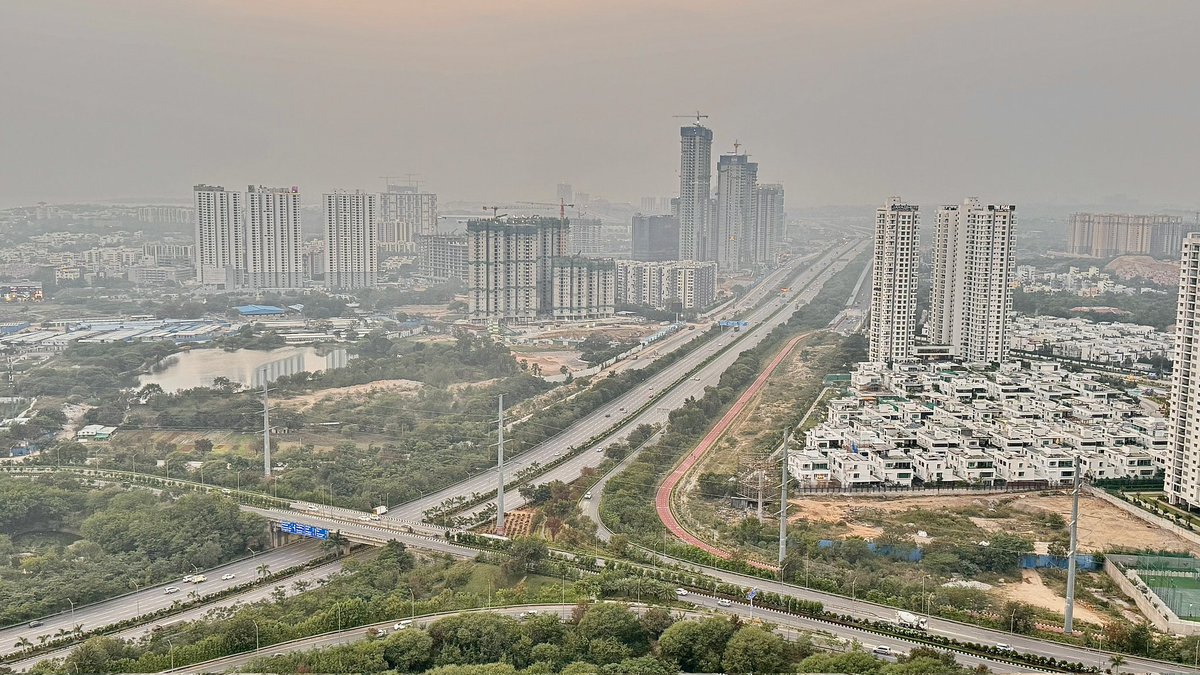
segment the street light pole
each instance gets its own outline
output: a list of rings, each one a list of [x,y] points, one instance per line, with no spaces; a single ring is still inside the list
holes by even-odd
[[[173,643],[169,638],[163,638],[168,642],[169,648],[170,668],[174,671],[174,659],[173,652],[174,648]]]
[[[259,627],[256,620],[252,619],[252,623],[254,624],[256,637],[256,642],[255,653],[257,654],[260,649],[260,638]]]
[[[135,581],[130,581],[135,587],[135,606],[137,614],[140,616],[140,585]]]
[[[70,604],[70,611],[71,621],[73,625],[74,623],[74,604],[72,599],[68,598],[67,599],[67,600]]]

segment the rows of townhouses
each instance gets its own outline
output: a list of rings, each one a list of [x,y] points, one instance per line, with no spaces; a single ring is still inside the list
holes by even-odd
[[[1126,392],[1107,386],[1091,375],[1072,373],[1053,363],[1035,362],[1021,367],[1014,363],[990,371],[949,363],[860,363],[854,368],[846,395],[829,400],[826,419],[806,433],[804,448],[789,455],[789,471],[802,487],[844,487],[934,485],[939,483],[1061,485],[1073,482],[1076,457],[1084,478],[1149,478],[1164,470],[1168,443],[1166,422],[1150,403],[1138,403]]]

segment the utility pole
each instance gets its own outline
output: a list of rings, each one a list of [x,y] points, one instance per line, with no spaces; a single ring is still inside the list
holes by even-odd
[[[500,393],[498,403],[498,459],[497,463],[498,485],[497,501],[496,534],[504,537],[505,531],[504,514],[505,516],[504,497],[505,488],[504,479],[504,446],[503,395]]]
[[[264,446],[263,450],[264,464],[264,476],[270,478],[272,469],[270,440],[269,404],[268,385],[267,369],[262,369],[263,384],[263,440]]]
[[[781,461],[780,513],[779,518],[779,545],[778,562],[782,579],[783,565],[786,553],[788,490],[788,453],[791,429],[789,424],[785,429]]]
[[[1074,470],[1073,483],[1072,519],[1070,525],[1070,543],[1064,619],[1064,634],[1069,635],[1073,633],[1073,614],[1075,590],[1076,562],[1078,543],[1079,498],[1081,489],[1081,482],[1079,458],[1076,456],[1073,463]]]
[[[763,482],[765,470],[765,467],[760,465],[756,471],[758,479],[757,502],[757,517],[760,524],[763,522]]]

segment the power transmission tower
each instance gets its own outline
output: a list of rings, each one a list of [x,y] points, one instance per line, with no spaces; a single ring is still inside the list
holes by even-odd
[[[498,401],[498,456],[497,465],[498,483],[496,529],[496,534],[504,537],[505,531],[504,515],[505,517],[504,496],[505,489],[504,478],[504,446],[503,395],[501,394]]]
[[[788,478],[788,453],[791,431],[790,424],[785,430],[782,450],[781,465],[780,505],[779,524],[779,544],[778,563],[780,567],[780,574],[782,575],[782,567],[786,556],[787,536]]]
[[[1081,488],[1081,481],[1079,459],[1076,455],[1073,464],[1074,469],[1073,484],[1072,517],[1070,525],[1070,543],[1064,619],[1064,634],[1070,635],[1073,631],[1073,614],[1075,590],[1076,562],[1078,542],[1079,499]]]

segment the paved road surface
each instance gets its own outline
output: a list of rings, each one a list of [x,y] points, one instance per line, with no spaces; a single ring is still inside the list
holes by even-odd
[[[60,629],[69,631],[81,623],[84,630],[90,630],[169,606],[176,600],[186,601],[190,590],[208,595],[255,578],[257,566],[267,564],[274,573],[304,563],[321,555],[320,546],[313,541],[296,544],[260,553],[253,557],[204,571],[207,581],[200,584],[183,583],[179,578],[166,583],[142,588],[140,592],[85,606],[76,606],[73,614],[69,611],[43,618],[44,625],[32,629],[26,624],[0,630],[0,656],[18,651],[13,645],[23,636],[35,644],[39,635],[53,636]],[[167,586],[177,586],[181,591],[173,594],[164,594]],[[221,576],[228,573],[237,575],[231,580],[221,580]]]
[[[658,517],[671,533],[678,539],[718,557],[727,559],[733,556],[729,552],[706,542],[691,534],[678,522],[671,508],[672,493],[679,482],[713,446],[765,385],[771,375],[778,366],[808,334],[794,336],[761,371],[752,384],[744,391],[720,420],[709,431],[697,445],[671,472],[658,487],[655,498],[655,506]],[[749,559],[748,564],[763,569],[778,569]]]
[[[637,410],[652,394],[651,390],[660,390],[680,379],[711,354],[702,349],[686,355],[650,378],[641,386],[600,407],[591,415],[578,421],[553,438],[519,455],[506,465],[506,475],[510,476],[535,462],[546,464],[561,456],[567,448],[581,446],[594,437],[609,430],[626,416],[626,411]],[[492,468],[456,484],[393,508],[384,518],[411,521],[422,520],[427,509],[437,506],[449,497],[495,491],[497,483],[496,469]],[[584,467],[598,465],[603,458],[600,453],[582,453],[538,480],[543,482],[558,478],[574,479]],[[813,278],[843,252],[855,246],[863,246],[863,242],[853,242],[828,253],[801,274],[793,286],[797,288]],[[750,313],[751,321],[760,320],[779,307],[769,301],[762,309]],[[766,285],[742,300],[746,308],[768,291]],[[636,423],[649,423],[665,417],[665,412],[656,416],[642,414]],[[519,504],[520,497],[513,491],[513,500],[506,494],[506,508]],[[631,425],[616,433],[615,439],[622,438],[633,430]],[[702,390],[703,381],[699,387],[686,387],[694,393]],[[721,371],[734,359],[728,358]],[[728,337],[717,342],[728,343]]]
[[[732,342],[732,346],[687,379],[671,389],[649,408],[631,417],[631,422],[606,438],[590,451],[581,453],[537,478],[538,484],[560,479],[563,483],[575,480],[584,467],[597,467],[604,459],[603,450],[609,445],[623,440],[640,424],[663,424],[672,410],[683,406],[689,398],[702,398],[707,387],[716,386],[725,370],[735,362],[741,353],[758,345],[774,327],[787,321],[793,310],[811,301],[825,281],[843,267],[866,246],[866,242],[852,242],[829,253],[802,274],[793,285],[794,295],[786,301],[772,301],[742,316],[752,325],[741,333],[730,332],[716,339],[714,344],[700,348],[669,366],[652,378],[565,431],[554,440],[568,436],[576,440],[562,442],[567,445],[579,445],[587,438],[607,429],[672,383],[686,376],[702,362]],[[495,492],[496,477],[493,469],[486,479],[476,479],[468,492]],[[525,501],[515,488],[505,492],[506,511],[521,506]],[[552,453],[563,445],[555,445],[551,448],[540,447],[530,452]],[[479,513],[495,501],[490,500],[472,509],[471,513]],[[587,436],[573,432],[576,428],[587,429]],[[803,291],[798,290],[807,283],[812,283]]]
[[[272,598],[276,587],[282,588],[286,597],[300,592],[292,586],[297,581],[303,580],[315,585],[323,583],[330,578],[340,572],[347,558],[343,558],[284,579],[275,584],[259,586],[236,595],[224,598],[163,618],[157,623],[148,623],[108,635],[122,639],[135,640],[154,632],[155,625],[161,625],[165,629],[170,630],[171,626],[185,622],[201,619],[210,612],[219,609],[236,607]],[[79,645],[72,646],[6,665],[18,671],[27,671],[40,661],[49,659],[64,658]]]

